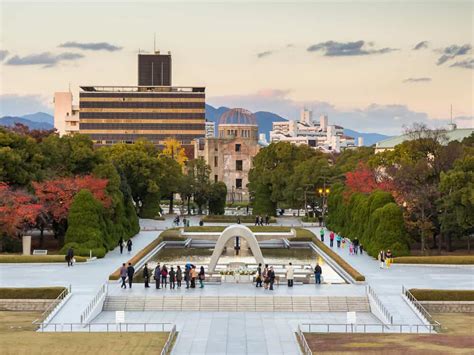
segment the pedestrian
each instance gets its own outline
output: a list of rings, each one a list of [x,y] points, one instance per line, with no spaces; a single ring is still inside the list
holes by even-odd
[[[196,286],[196,282],[197,274],[196,267],[197,266],[193,265],[191,267],[191,273],[190,271],[191,279],[191,288],[195,288]]]
[[[201,265],[200,270],[198,276],[200,284],[200,288],[203,288],[204,287],[205,273],[203,265],[202,267]]]
[[[237,218],[237,224],[241,224],[241,220],[239,215]]]
[[[167,286],[168,269],[167,268],[164,264],[161,270],[161,283],[163,288],[166,288]]]
[[[131,263],[128,263],[127,273],[128,277],[129,288],[131,289],[132,287],[133,279],[135,271],[135,270]]]
[[[179,265],[177,266],[176,275],[177,287],[180,288],[181,288],[182,276],[182,270]]]
[[[349,243],[349,254],[352,255],[354,254],[354,248],[353,243]]]
[[[258,226],[259,224],[260,218],[257,214],[255,221],[255,226]]]
[[[161,273],[161,269],[160,264],[159,262],[155,268],[154,273],[154,277],[156,289],[160,289]]]
[[[381,250],[378,255],[378,260],[380,264],[380,268],[383,269],[384,267],[385,258],[385,254],[383,250]]]
[[[120,276],[122,280],[121,288],[127,289],[126,285],[127,271],[126,265],[127,264],[123,263],[121,268],[120,269]]]
[[[321,228],[320,231],[320,238],[322,242],[324,242],[325,232],[324,228]]]
[[[334,232],[331,231],[330,234],[330,247],[333,247],[334,239],[335,237]]]
[[[361,243],[359,246],[359,251],[362,256],[363,254],[363,249],[364,251],[363,246]]]
[[[191,272],[189,264],[185,266],[185,273],[184,277],[186,285],[186,289],[189,289],[190,286],[190,282]]]
[[[264,289],[268,289],[269,283],[270,282],[269,275],[269,271],[268,264],[266,264],[264,269],[263,271]]]
[[[123,254],[124,245],[124,241],[122,237],[121,237],[118,242],[118,245],[120,249],[120,254]]]
[[[265,224],[268,225],[269,225],[269,223],[270,219],[268,213],[265,217]]]
[[[391,268],[390,267],[392,263],[392,260],[393,256],[391,251],[390,249],[388,250],[387,251],[385,255],[385,261],[387,268]]]
[[[294,270],[291,262],[290,262],[288,267],[287,268],[286,275],[288,286],[289,287],[293,287],[294,275]]]
[[[176,272],[175,272],[173,267],[171,267],[170,270],[169,275],[170,289],[175,289]]]
[[[342,239],[340,235],[338,234],[337,233],[336,238],[337,248],[340,248],[341,246],[341,239]]]
[[[259,219],[260,223],[259,222],[260,226],[263,226],[264,225],[264,221],[263,216],[260,216],[260,221]]]
[[[356,236],[353,241],[354,247],[354,254],[357,255],[358,253],[359,248],[359,244],[360,244],[358,239]]]
[[[341,237],[341,246],[344,250],[346,243],[346,239],[345,237]]]
[[[68,267],[73,266],[74,258],[74,251],[72,247],[70,247],[67,252],[65,258],[67,262],[68,266]]]
[[[257,268],[256,277],[256,287],[262,287],[262,281],[263,283],[262,276],[262,265],[260,262]]]
[[[133,242],[132,242],[131,238],[127,240],[127,249],[129,254],[131,253],[132,249]]]
[[[273,285],[275,281],[275,273],[273,267],[274,266],[271,266],[269,272],[269,282],[270,286],[269,290],[273,290]]]
[[[322,270],[321,266],[317,263],[314,270],[315,279],[315,283],[317,284],[321,284],[321,280]]]
[[[143,271],[144,285],[145,288],[149,288],[149,282],[150,272],[148,268],[148,264],[146,263],[145,263]]]

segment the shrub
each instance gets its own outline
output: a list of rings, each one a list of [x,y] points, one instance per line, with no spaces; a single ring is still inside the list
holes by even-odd
[[[474,290],[447,290],[425,289],[411,289],[409,290],[418,301],[474,301]]]
[[[222,215],[225,213],[225,209],[227,193],[227,188],[225,183],[221,182],[216,182],[211,185],[210,190],[208,205],[209,205],[209,213],[216,215]]]
[[[61,287],[36,287],[32,288],[0,288],[0,299],[55,299],[67,288]]]
[[[201,220],[204,222],[213,223],[237,223],[239,217],[241,223],[254,223],[256,218],[256,216],[248,215],[238,215],[240,216],[234,215],[209,215],[207,216],[203,216]],[[272,223],[276,223],[276,218],[274,217],[270,217],[269,222]]]
[[[455,256],[409,256],[395,257],[393,260],[394,263],[403,264],[442,264],[465,265],[474,265],[474,255],[457,255]]]

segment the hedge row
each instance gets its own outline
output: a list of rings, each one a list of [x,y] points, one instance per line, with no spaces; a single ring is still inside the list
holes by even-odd
[[[67,288],[61,287],[39,287],[35,288],[0,288],[0,299],[55,299]]]
[[[474,301],[474,290],[448,290],[426,289],[410,289],[410,291],[415,298],[419,301]]]
[[[239,217],[241,222],[242,223],[255,223],[256,217],[256,216],[241,216],[219,215],[207,215],[209,216],[205,216],[200,219],[204,222],[213,223],[237,223],[238,219]],[[276,219],[274,217],[270,217],[269,223],[276,223]]]
[[[290,232],[292,227],[274,226],[249,226],[248,228],[253,232],[276,232],[274,233],[283,232]],[[227,226],[195,226],[189,227],[184,228],[184,232],[222,232]]]
[[[65,255],[14,255],[8,254],[10,255],[0,255],[0,263],[56,263],[65,262]],[[87,261],[87,257],[75,256],[76,262],[83,262]]]
[[[404,264],[444,264],[467,265],[474,265],[474,255],[464,255],[460,256],[456,255],[457,256],[411,256],[397,257],[393,259],[393,263]]]

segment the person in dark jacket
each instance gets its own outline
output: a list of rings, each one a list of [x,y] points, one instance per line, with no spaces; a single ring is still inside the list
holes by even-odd
[[[190,267],[191,266],[187,265],[185,267],[185,273],[184,277],[186,285],[186,289],[189,289],[190,283]]]
[[[161,270],[161,279],[162,287],[166,288],[167,286],[168,269],[167,268],[164,264]]]
[[[269,290],[273,290],[273,285],[275,281],[275,273],[273,267],[274,266],[271,266],[269,272],[269,280],[270,286]]]
[[[171,267],[169,273],[169,277],[170,289],[175,289],[176,272],[175,272],[173,267]]]
[[[257,268],[256,277],[256,287],[262,287],[262,281],[263,283],[262,274],[262,265],[260,262]]]
[[[322,270],[321,266],[317,263],[314,270],[315,280],[316,284],[321,284],[321,280]]]
[[[127,264],[123,263],[121,268],[120,269],[120,276],[122,280],[121,288],[127,288],[126,286],[127,270],[126,265]]]
[[[129,288],[132,288],[133,279],[135,271],[135,270],[131,263],[128,263],[127,273],[128,277]]]
[[[119,241],[118,240],[118,245],[120,250],[120,254],[124,253],[123,252],[124,246],[124,241],[122,237],[121,237]]]
[[[154,271],[154,277],[155,281],[156,289],[160,289],[161,273],[161,271],[160,264],[158,263]]]
[[[145,288],[149,288],[150,286],[149,287],[150,270],[148,269],[148,265],[149,264],[145,263],[143,271],[144,285]]]
[[[66,259],[68,266],[73,266],[74,252],[73,248],[69,248],[66,255]]]
[[[179,265],[177,266],[176,275],[177,287],[179,288],[181,287],[182,277],[182,270]]]
[[[131,253],[132,249],[132,247],[133,243],[131,239],[128,239],[127,241],[127,245],[126,243],[127,247],[128,253]]]
[[[354,254],[357,255],[359,250],[359,241],[357,237],[355,237],[353,241],[354,250]]]
[[[201,265],[200,270],[198,275],[200,286],[200,288],[203,288],[204,287],[205,273],[203,265],[202,267]]]

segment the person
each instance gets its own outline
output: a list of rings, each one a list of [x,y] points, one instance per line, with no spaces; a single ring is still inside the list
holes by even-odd
[[[334,232],[331,231],[329,238],[330,236],[330,247],[333,247],[334,239],[335,237]]]
[[[288,267],[287,268],[286,276],[288,284],[288,287],[293,287],[294,275],[294,270],[291,262],[290,262]]]
[[[154,276],[156,289],[160,289],[161,271],[160,263],[158,263],[154,271]]]
[[[256,277],[256,287],[262,287],[262,265],[260,262],[257,268]]]
[[[170,289],[175,289],[175,286],[176,274],[173,267],[171,267],[170,270],[169,275]]]
[[[378,255],[378,260],[380,264],[380,268],[383,269],[384,267],[385,258],[385,254],[383,250],[381,250]]]
[[[132,287],[133,279],[135,271],[135,270],[131,263],[128,263],[127,273],[129,286],[130,290]]]
[[[269,225],[269,223],[270,219],[268,213],[265,217],[265,224],[268,225]]]
[[[354,254],[357,255],[358,253],[359,245],[359,241],[357,237],[355,237],[353,241],[354,247]]]
[[[266,264],[264,269],[263,271],[264,289],[268,289],[269,283],[270,282],[269,275],[269,271],[268,264]]]
[[[167,284],[168,270],[166,266],[167,265],[163,265],[162,269],[161,270],[161,283],[163,288],[166,288]]]
[[[361,244],[359,244],[359,251],[362,256],[363,254],[363,249],[364,251],[363,246],[362,244]]]
[[[390,268],[391,264],[392,264],[392,260],[393,256],[391,251],[390,249],[388,250],[387,251],[385,255],[385,259],[386,267],[389,268]]]
[[[241,224],[241,220],[239,215],[237,218],[237,224]]]
[[[322,270],[321,266],[317,263],[314,270],[315,278],[315,283],[317,284],[321,284],[321,280]]]
[[[120,254],[123,254],[124,245],[124,241],[122,237],[121,237],[118,242],[118,245],[120,249]]]
[[[181,288],[182,276],[182,271],[179,265],[177,266],[176,275],[177,287],[180,288]]]
[[[257,214],[255,222],[255,226],[258,226],[259,224],[260,218]]]
[[[148,264],[146,263],[145,263],[143,271],[144,285],[145,288],[149,288],[149,282],[150,272],[148,268]]]
[[[66,260],[68,265],[68,267],[73,266],[74,256],[74,251],[72,247],[70,247],[67,252],[66,256]]]
[[[263,226],[264,225],[264,221],[263,216],[260,216],[259,223],[260,226]]]
[[[191,283],[190,287],[193,288],[197,287],[196,286],[196,279],[197,275],[196,266],[194,265],[192,265],[190,273],[191,277]]]
[[[204,287],[205,273],[203,265],[202,267],[201,265],[198,277],[199,279],[200,284],[200,288],[203,288]]]
[[[349,243],[349,254],[352,255],[354,254],[354,247],[353,243]]]
[[[324,228],[321,228],[320,231],[320,238],[322,242],[324,242],[325,232]]]
[[[341,245],[344,250],[346,243],[346,238],[342,237],[340,238],[342,239],[341,244]]]
[[[273,286],[275,279],[275,273],[273,267],[274,266],[271,266],[269,272],[269,282],[270,286],[269,290],[273,290]]]
[[[338,233],[336,237],[337,248],[340,248],[341,246],[341,239],[342,239],[340,235]]]
[[[131,253],[132,249],[133,242],[132,242],[131,238],[127,240],[127,249],[129,254]]]
[[[123,263],[121,268],[120,269],[120,276],[122,280],[121,288],[127,289],[126,285],[127,271],[126,265],[127,264]]]
[[[186,289],[189,289],[190,285],[190,282],[191,272],[189,264],[185,266],[185,275],[184,277],[186,285]]]

